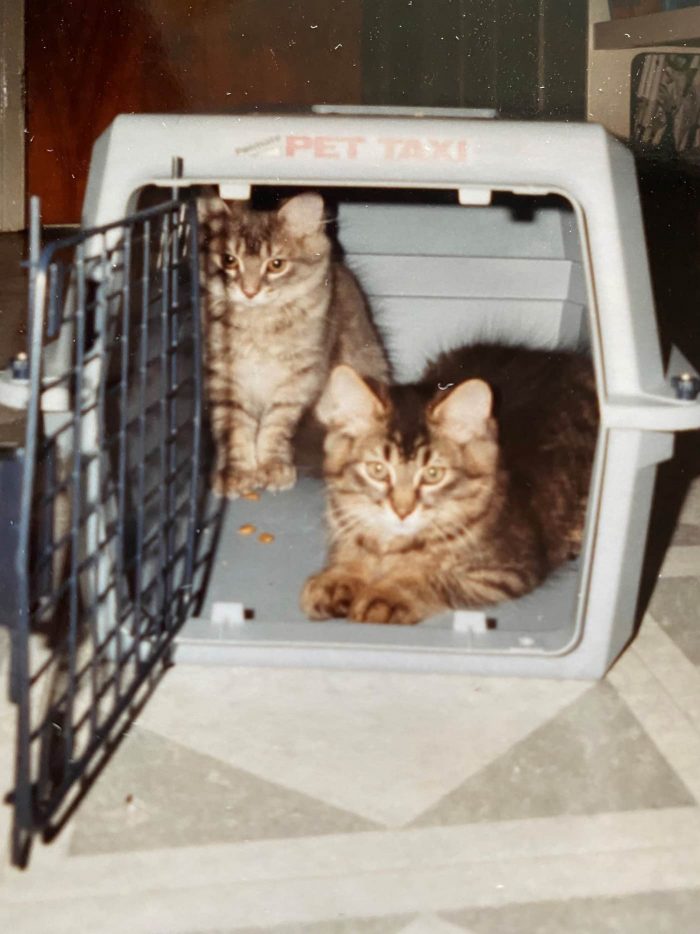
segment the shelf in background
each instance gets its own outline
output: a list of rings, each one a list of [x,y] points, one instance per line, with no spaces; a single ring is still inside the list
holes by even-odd
[[[700,7],[692,7],[682,9],[594,23],[594,49],[599,50],[616,50],[667,45],[700,44]]]

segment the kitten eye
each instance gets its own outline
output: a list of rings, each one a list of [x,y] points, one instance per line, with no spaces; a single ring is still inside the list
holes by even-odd
[[[234,269],[238,267],[239,263],[237,258],[231,254],[227,253],[222,256],[224,266],[230,269]]]
[[[368,462],[365,464],[365,468],[368,474],[372,479],[381,480],[387,479],[388,473],[388,468],[386,464],[378,461]]]
[[[276,257],[268,261],[268,268],[273,271],[278,272],[287,266],[287,261],[281,258]]]
[[[429,485],[438,483],[442,480],[445,474],[445,468],[443,467],[433,465],[426,468],[423,472],[421,479],[422,482]]]

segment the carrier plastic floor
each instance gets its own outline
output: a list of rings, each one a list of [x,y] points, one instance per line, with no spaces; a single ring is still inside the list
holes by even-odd
[[[324,567],[325,551],[323,482],[311,476],[302,476],[294,489],[283,493],[262,494],[258,501],[241,499],[225,503],[205,601],[198,618],[187,623],[179,642],[180,660],[196,646],[199,659],[210,642],[217,643],[212,662],[226,641],[235,654],[236,648],[272,642],[294,644],[311,650],[316,642],[373,647],[401,652],[406,660],[406,653],[456,649],[520,647],[554,647],[568,637],[577,596],[580,562],[572,560],[529,596],[475,612],[446,612],[411,627],[354,623],[346,620],[308,622],[298,605],[300,592],[306,577]],[[261,542],[259,536],[274,535],[272,542]],[[231,661],[228,653],[219,656],[221,661]]]

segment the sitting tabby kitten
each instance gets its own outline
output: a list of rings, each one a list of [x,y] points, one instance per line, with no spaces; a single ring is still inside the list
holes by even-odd
[[[244,204],[213,198],[199,200],[202,249],[201,281],[205,297],[205,336],[207,385],[212,431],[218,455],[212,486],[217,494],[233,497],[255,488],[282,490],[294,485],[296,478],[291,441],[303,414],[316,402],[334,365],[347,362],[364,375],[388,379],[388,363],[359,287],[348,269],[331,259],[332,244],[325,231],[324,204],[319,194],[305,193],[292,198],[275,211],[256,211]]]
[[[345,617],[362,622],[411,624],[446,608],[479,607],[523,595],[538,585],[550,571],[580,551],[597,429],[597,402],[591,360],[571,352],[553,352],[496,344],[480,344],[444,355],[428,368],[420,384],[392,387],[367,383],[346,365],[336,368],[316,410],[326,427],[325,470],[331,545],[327,568],[306,581],[300,601],[304,612],[311,618]]]

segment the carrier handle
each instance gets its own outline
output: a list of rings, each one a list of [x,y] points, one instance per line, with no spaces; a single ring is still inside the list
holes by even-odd
[[[610,397],[601,404],[601,421],[606,428],[617,428],[638,430],[671,432],[688,431],[700,429],[700,400],[683,400],[650,395]]]
[[[417,106],[383,105],[315,104],[311,106],[311,113],[323,115],[366,116],[389,116],[413,118],[451,118],[474,119],[498,119],[499,115],[497,110],[492,108],[423,107]]]

